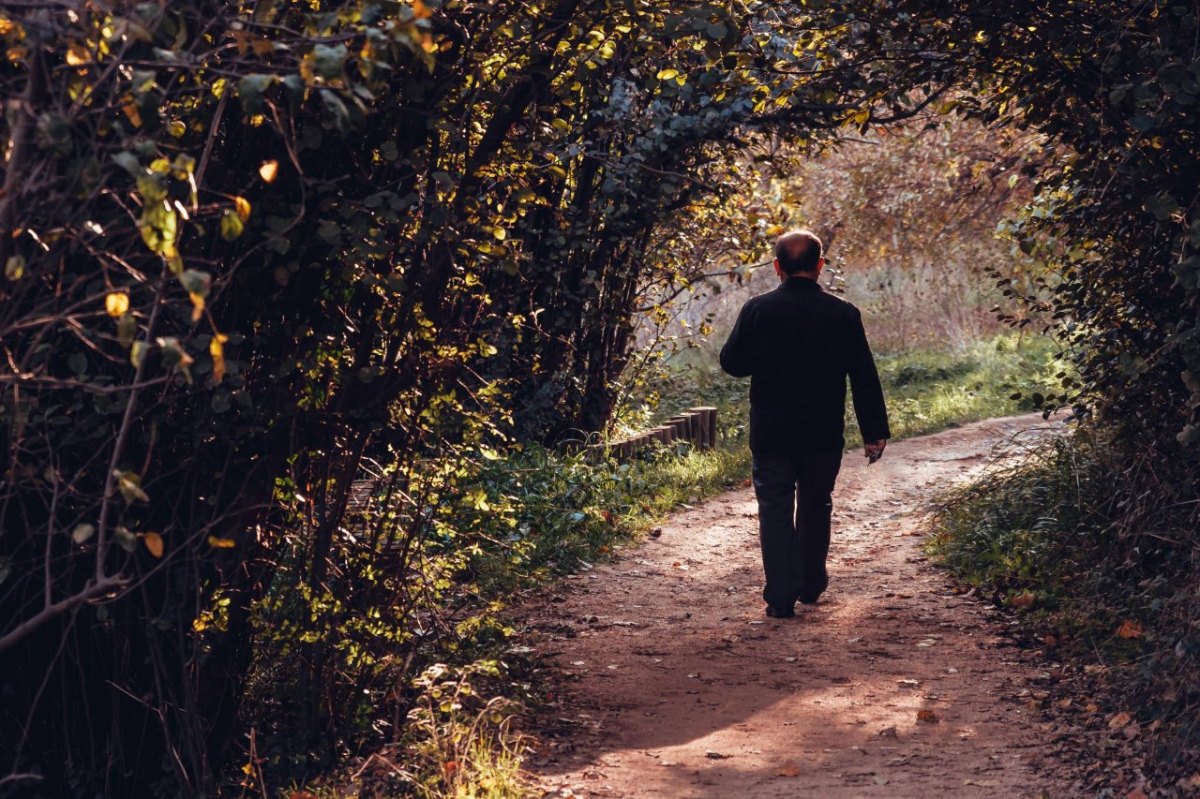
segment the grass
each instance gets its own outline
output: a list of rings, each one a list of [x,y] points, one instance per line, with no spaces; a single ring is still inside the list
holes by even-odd
[[[883,355],[876,360],[887,401],[894,438],[904,438],[931,433],[973,421],[1031,411],[1036,408],[1026,396],[1040,390],[1044,392],[1054,383],[1058,368],[1054,356],[1057,351],[1052,341],[1043,337],[1021,338],[1010,334],[972,344],[960,352],[914,351]],[[848,444],[858,445],[861,440],[851,414],[847,427]],[[1014,400],[1013,396],[1019,392],[1022,398]]]
[[[887,403],[893,437],[898,439],[931,433],[977,420],[1032,411],[1036,408],[1027,397],[1038,391],[1046,392],[1058,382],[1055,344],[1046,337],[1007,334],[971,344],[959,351],[921,349],[881,354],[876,359]],[[721,373],[713,355],[698,349],[684,352],[646,392],[641,403],[625,410],[622,418],[627,427],[648,426],[694,404],[716,404],[726,430],[725,447],[745,447],[748,380],[731,378]],[[861,436],[852,412],[847,411],[847,448],[861,446]]]

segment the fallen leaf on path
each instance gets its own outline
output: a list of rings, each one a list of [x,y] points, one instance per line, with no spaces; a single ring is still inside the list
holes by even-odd
[[[1023,592],[1008,599],[1007,603],[1010,607],[1021,608],[1026,608],[1032,606],[1036,599],[1035,594],[1028,592]]]
[[[1125,799],[1149,799],[1148,795],[1140,788],[1134,788],[1125,795]]]
[[[1122,622],[1115,632],[1117,636],[1123,639],[1135,639],[1140,638],[1143,634],[1143,626],[1138,622],[1126,619]]]
[[[1122,728],[1130,724],[1133,720],[1132,714],[1123,711],[1118,713],[1111,717],[1108,723],[1108,727],[1111,729],[1115,729]]]
[[[920,723],[935,724],[941,722],[939,717],[933,710],[924,709],[917,712],[917,721]]]
[[[877,785],[885,785],[889,782],[888,778],[880,776],[875,776],[872,781]]]
[[[881,737],[890,738],[897,738],[898,735],[896,727],[892,726],[883,729],[877,734]]]
[[[705,753],[705,758],[716,760],[728,759],[732,756],[714,751],[709,751]]]
[[[787,761],[775,771],[775,775],[779,777],[785,777],[792,778],[800,776],[801,772],[800,766],[794,761]]]

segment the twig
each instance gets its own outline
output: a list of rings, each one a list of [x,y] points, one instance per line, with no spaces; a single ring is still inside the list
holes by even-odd
[[[122,589],[127,583],[126,577],[102,576],[99,579],[90,579],[81,591],[58,602],[45,606],[37,613],[0,638],[0,653],[4,652],[30,633],[58,616],[75,607],[112,591]]]

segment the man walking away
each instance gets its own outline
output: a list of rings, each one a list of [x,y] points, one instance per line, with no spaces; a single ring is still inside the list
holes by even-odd
[[[785,234],[776,241],[774,266],[781,283],[777,289],[753,298],[744,305],[720,354],[721,368],[734,377],[750,377],[750,445],[753,458],[753,482],[759,507],[760,539],[766,582],[763,593],[768,617],[793,617],[795,601],[813,605],[827,586],[826,561],[830,539],[832,495],[844,447],[844,425],[847,376],[852,389],[854,407],[870,464],[880,459],[890,434],[882,390],[858,308],[824,291],[817,281],[824,266],[822,242],[813,232],[802,230]]]

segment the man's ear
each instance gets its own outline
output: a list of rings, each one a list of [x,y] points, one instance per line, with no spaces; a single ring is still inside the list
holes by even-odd
[[[774,269],[778,277],[782,277],[783,275],[779,260],[776,258],[773,262]]]

